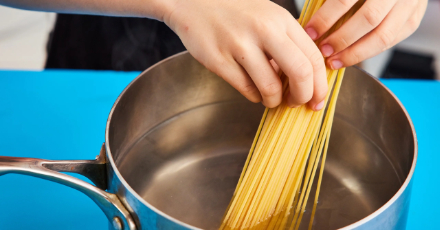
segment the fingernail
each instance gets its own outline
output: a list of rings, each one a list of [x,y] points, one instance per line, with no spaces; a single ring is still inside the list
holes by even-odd
[[[318,36],[317,31],[312,28],[311,27],[306,29],[305,30],[308,35],[309,35],[312,40],[315,40]]]
[[[337,60],[332,60],[331,62],[331,66],[333,70],[335,70],[340,69],[343,65],[343,63],[341,61]]]
[[[315,111],[319,111],[320,110],[324,107],[325,101],[324,99],[323,101],[322,101],[319,103],[314,107]]]
[[[333,54],[334,53],[334,49],[332,48],[333,47],[327,44],[326,44],[321,47],[321,51],[324,57],[327,57]]]

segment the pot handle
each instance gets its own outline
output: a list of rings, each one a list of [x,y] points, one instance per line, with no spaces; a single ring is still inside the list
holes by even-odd
[[[106,163],[105,148],[103,143],[100,154],[93,160],[70,160],[56,161],[31,158],[10,157],[0,156],[0,176],[10,173],[28,175],[59,183],[75,189],[83,193],[92,199],[101,209],[107,217],[115,230],[136,230],[136,225],[131,215],[116,195],[105,191],[107,188]],[[72,176],[67,175],[59,172],[74,172],[85,176],[91,180],[96,186]]]

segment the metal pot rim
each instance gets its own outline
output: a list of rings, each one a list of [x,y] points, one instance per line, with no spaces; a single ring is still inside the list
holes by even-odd
[[[409,184],[413,176],[418,156],[418,143],[416,134],[414,126],[412,121],[407,111],[401,102],[393,92],[389,89],[381,82],[376,78],[372,76],[364,70],[356,66],[352,66],[365,73],[372,78],[386,90],[394,99],[398,103],[400,107],[403,111],[410,125],[413,136],[414,148],[414,153],[412,162],[410,170],[404,182],[399,189],[393,196],[390,200],[389,200],[381,207],[369,215],[360,220],[340,229],[345,230],[357,228],[373,219],[389,208],[401,195],[405,191]]]
[[[130,186],[121,174],[115,164],[109,145],[109,129],[113,113],[121,98],[130,87],[145,73],[171,59],[180,56],[187,55],[189,51],[184,51],[169,57],[155,64],[144,71],[127,85],[125,88],[120,94],[114,103],[108,117],[105,132],[105,145],[107,157],[115,174],[127,190],[143,204],[155,212],[172,221],[185,227],[192,229],[200,229],[172,217],[156,208],[145,200]],[[412,131],[414,144],[414,155],[410,170],[403,184],[390,200],[388,201],[381,207],[369,215],[360,220],[342,228],[342,230],[352,229],[360,226],[373,219],[383,212],[397,200],[406,189],[410,182],[414,173],[418,155],[418,144],[415,129],[412,121],[408,113],[403,105],[400,101],[385,85],[365,71],[358,67],[353,67],[365,73],[386,89],[400,106],[409,122]]]
[[[110,123],[115,109],[119,102],[121,98],[130,87],[132,85],[138,80],[139,80],[142,75],[147,72],[159,65],[175,57],[185,55],[189,51],[183,51],[183,52],[176,54],[165,59],[153,65],[144,71],[128,84],[120,94],[114,103],[108,117],[105,132],[105,146],[107,158],[110,163],[115,175],[117,176],[119,180],[130,193],[143,204],[152,210],[166,218],[174,222],[184,226],[190,229],[201,229],[190,225],[172,217],[158,209],[150,204],[139,195],[128,183],[121,174],[116,166],[110,149],[109,142],[109,138],[108,134],[109,134]]]

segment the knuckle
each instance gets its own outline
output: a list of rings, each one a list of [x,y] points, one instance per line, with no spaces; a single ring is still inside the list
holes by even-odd
[[[352,1],[354,0],[337,0],[341,5],[347,8],[351,8],[354,2]]]
[[[382,46],[382,51],[383,51],[390,48],[394,40],[395,36],[393,32],[388,29],[385,29],[379,33],[378,36],[380,44],[381,48]]]
[[[272,19],[263,20],[262,18],[254,18],[253,21],[254,27],[256,32],[261,35],[267,36],[267,34],[273,34],[273,32],[276,32],[275,27],[277,24],[278,23],[274,23]]]
[[[279,94],[281,94],[282,88],[280,84],[273,82],[275,83],[270,83],[262,87],[260,91],[262,96],[265,97],[270,97],[275,96]]]
[[[421,22],[421,19],[420,21],[417,17],[413,17],[411,18],[407,21],[407,25],[411,32],[415,32],[419,27]]]
[[[209,70],[219,75],[222,71],[227,65],[228,64],[225,58],[223,58],[222,54],[218,53],[212,53],[208,59],[203,59],[200,61],[202,65],[203,65]],[[223,79],[223,76],[219,76],[222,77]]]
[[[258,93],[258,90],[254,84],[242,84],[237,86],[237,90],[243,94],[244,95],[252,95]]]
[[[349,59],[351,63],[355,64],[361,62],[362,60],[361,55],[358,53],[354,51],[350,51],[347,56],[350,57],[347,59]]]
[[[313,75],[313,68],[311,64],[308,62],[304,61],[296,65],[296,67],[292,65],[290,68],[290,71],[291,75],[289,76],[295,76],[296,82],[301,83],[307,82]]]
[[[281,15],[282,19],[287,20],[292,20],[292,18],[294,19],[292,15],[288,10],[283,7],[279,7],[278,10],[279,8],[279,14]]]
[[[317,27],[317,29],[327,30],[328,29],[332,26],[330,18],[325,14],[318,12],[319,13],[315,14],[315,19],[313,20],[317,20],[315,24]]]
[[[324,60],[323,56],[322,55],[319,51],[315,51],[310,57],[310,60],[312,65],[314,69],[318,69],[323,68],[325,67]]]
[[[376,7],[370,6],[371,7],[366,7],[365,12],[364,10],[363,16],[365,20],[371,27],[375,27],[378,26],[381,20],[381,10]]]
[[[350,35],[345,33],[338,31],[335,32],[335,33],[330,36],[327,42],[328,44],[332,44],[332,45],[335,49],[335,51],[336,53],[347,48],[348,47],[353,43],[351,42],[350,41],[350,37],[347,37],[347,34],[348,36]]]
[[[345,48],[349,46],[350,46],[350,44],[347,39],[343,36],[341,36],[339,40],[338,38],[340,45],[340,46]]]
[[[235,45],[233,47],[233,56],[237,59],[241,59],[242,57],[246,57],[251,52],[251,48],[245,43],[247,42],[240,42],[237,38],[237,41]]]

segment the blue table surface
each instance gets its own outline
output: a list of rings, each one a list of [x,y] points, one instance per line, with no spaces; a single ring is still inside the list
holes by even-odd
[[[108,114],[116,98],[129,82],[137,76],[139,72],[85,71],[61,71],[36,72],[26,71],[0,71],[0,155],[29,157],[48,159],[92,159],[97,155],[104,140],[105,126]],[[65,229],[107,229],[107,218],[89,198],[77,191],[59,184],[28,176],[8,174],[0,177],[0,230]],[[400,80],[382,80],[382,82],[396,94],[408,111],[416,128],[419,144],[419,156],[415,174],[407,229],[438,229],[440,225],[440,200],[438,194],[440,183],[438,144],[440,139],[440,82],[434,81]]]

